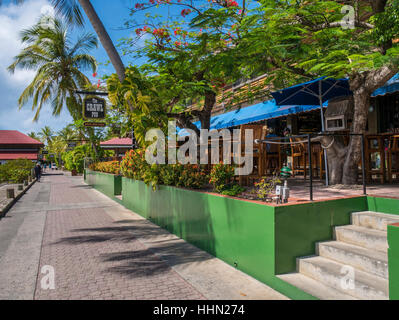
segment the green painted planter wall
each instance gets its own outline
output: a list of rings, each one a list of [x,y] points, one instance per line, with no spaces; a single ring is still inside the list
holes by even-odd
[[[337,226],[350,224],[350,217],[352,212],[367,210],[367,202],[365,197],[342,199],[329,201],[277,207],[275,207],[275,240],[276,264],[275,268],[276,274],[295,272],[296,268],[296,258],[315,254],[315,243],[322,241],[327,241],[333,239],[333,228]]]
[[[396,199],[385,198],[373,197],[367,197],[368,201],[368,209],[369,211],[373,211],[392,214],[398,214],[399,216],[399,201]]]
[[[84,178],[85,176],[85,182],[101,192],[112,198],[116,195],[121,195],[122,189],[122,177],[116,175],[105,173],[88,170],[86,168]]]
[[[258,204],[173,187],[161,186],[155,191],[140,181],[122,178],[122,198],[125,206],[135,212],[198,247],[252,275],[259,279],[269,280],[274,274],[274,208]]]
[[[331,240],[333,236],[333,226],[350,224],[350,212],[366,210],[367,202],[365,197],[291,206],[276,207],[209,194],[186,190],[173,187],[161,186],[155,191],[140,181],[122,178],[123,203],[126,207],[200,248],[236,267],[248,274],[292,298],[299,299],[309,299],[313,297],[298,290],[276,277],[276,275],[296,271],[296,257],[315,254],[315,243],[322,240]]]
[[[388,253],[388,257],[389,279],[389,292],[391,300],[399,300],[399,224],[393,225],[388,226],[388,246],[389,244]]]
[[[296,258],[315,254],[315,246],[316,242],[332,240],[334,226],[350,224],[350,216],[352,212],[368,210],[399,214],[399,200],[368,197],[360,197],[277,207],[173,187],[159,186],[156,191],[142,182],[87,170],[86,175],[86,182],[112,198],[117,190],[122,190],[122,205],[185,240],[232,265],[293,299],[313,299],[315,298],[279,279],[277,275],[296,271]],[[390,287],[392,298],[399,299],[399,231],[390,231],[390,243],[397,243],[389,248]]]

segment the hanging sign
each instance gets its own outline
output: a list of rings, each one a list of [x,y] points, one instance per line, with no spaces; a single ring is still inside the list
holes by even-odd
[[[93,96],[84,99],[83,108],[83,115],[85,119],[104,119],[105,117],[106,105],[106,100],[98,97],[93,97]]]
[[[85,122],[84,125],[86,127],[104,127],[107,125],[103,122]]]

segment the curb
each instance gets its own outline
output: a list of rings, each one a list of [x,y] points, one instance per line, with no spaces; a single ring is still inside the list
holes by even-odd
[[[6,206],[1,212],[0,210],[0,220],[5,217],[7,213],[11,208],[26,192],[36,183],[36,179],[35,179],[20,193],[7,205]]]

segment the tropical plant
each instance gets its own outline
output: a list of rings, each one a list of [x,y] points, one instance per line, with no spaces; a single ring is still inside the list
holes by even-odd
[[[60,14],[70,22],[82,26],[84,21],[82,16],[81,9],[85,12],[99,39],[117,73],[119,79],[122,83],[125,77],[125,68],[121,58],[103,24],[96,12],[90,0],[51,0],[56,12]]]
[[[51,3],[55,9],[56,13],[61,15],[71,25],[83,26],[84,22],[83,16],[81,12],[81,8],[84,10],[97,35],[117,73],[121,82],[124,80],[124,64],[102,22],[98,16],[93,6],[89,0],[51,0]],[[20,4],[26,1],[25,0],[13,0],[13,3]],[[2,1],[0,1],[0,6],[2,5]]]
[[[0,182],[4,182],[21,183],[25,180],[31,175],[31,171],[34,166],[33,162],[29,160],[23,159],[14,160],[8,161],[4,164],[0,165]]]
[[[309,0],[294,1],[260,0],[260,5],[248,15],[245,23],[250,30],[236,48],[247,55],[242,67],[250,66],[254,71],[268,74],[268,80],[277,90],[292,84],[324,76],[337,78],[348,77],[355,104],[351,133],[363,134],[366,129],[371,94],[378,88],[382,86],[398,72],[399,62],[399,2],[395,0],[376,0],[372,1],[360,0],[347,1]],[[358,176],[358,166],[361,156],[361,136],[352,136],[348,147],[341,146],[330,158],[330,167],[338,167],[342,170],[331,170],[338,173],[331,179],[333,183],[356,184]],[[324,143],[326,146],[329,138],[325,138]]]
[[[41,139],[40,135],[35,132],[31,132],[27,134],[27,135],[33,139],[38,140],[36,141],[41,141]]]
[[[227,195],[234,196],[243,192],[245,190],[241,187],[237,186],[233,179],[235,175],[235,170],[234,166],[221,163],[219,164],[213,165],[212,169],[211,169],[209,182],[213,185],[215,191],[222,194]]]
[[[120,162],[118,161],[108,161],[106,162],[100,162],[92,163],[89,167],[90,170],[96,171],[113,174],[119,174],[120,172]]]
[[[86,52],[97,47],[97,41],[96,37],[89,33],[84,33],[73,43],[67,26],[58,19],[48,18],[50,23],[44,24],[41,22],[32,27],[21,32],[21,41],[25,45],[21,52],[14,58],[14,62],[7,69],[12,73],[18,68],[31,70],[35,70],[36,74],[34,79],[22,93],[18,101],[20,109],[33,97],[32,109],[37,111],[33,120],[37,121],[41,110],[44,103],[51,102],[53,115],[59,115],[65,103],[71,115],[76,119],[81,117],[81,108],[82,102],[80,96],[76,94],[76,90],[90,84],[89,79],[80,71],[90,69],[95,73],[97,66],[96,60]]]
[[[260,200],[264,201],[269,198],[275,189],[276,185],[280,184],[281,180],[276,176],[275,176],[271,178],[264,177],[259,181],[254,184],[255,188],[255,192],[257,196]]]
[[[47,146],[51,146],[50,145],[52,141],[53,137],[54,134],[52,130],[49,126],[46,126],[42,128],[38,134],[41,138],[46,144]]]
[[[95,155],[89,144],[84,144],[76,147],[71,151],[62,154],[62,159],[64,163],[65,169],[69,170],[70,171],[75,170],[79,173],[83,173],[84,167],[84,162],[85,158],[95,158]]]

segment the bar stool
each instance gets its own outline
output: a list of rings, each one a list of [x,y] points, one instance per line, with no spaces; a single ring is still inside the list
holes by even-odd
[[[392,183],[393,179],[393,175],[395,174],[396,178],[397,181],[399,177],[399,135],[395,135],[390,138],[388,152],[388,179],[389,183]]]
[[[297,143],[302,139],[294,138],[290,138],[291,146],[292,168],[292,176],[295,177],[297,173],[303,173],[305,181],[306,179],[306,151],[304,143]]]
[[[385,177],[386,173],[385,166],[385,153],[384,140],[384,136],[380,135],[366,135],[365,155],[367,181],[371,182],[373,174],[380,177],[380,182],[383,183],[385,182]],[[380,168],[372,168],[372,158],[371,160],[372,155],[379,155],[380,159]]]

